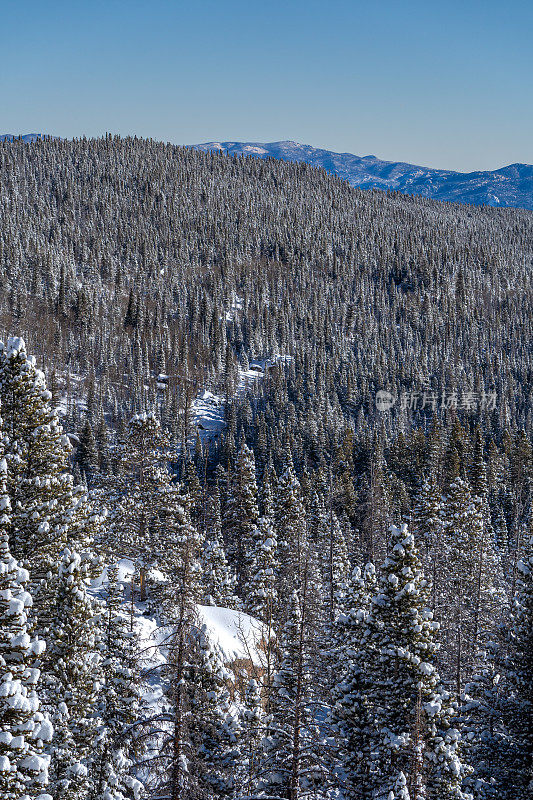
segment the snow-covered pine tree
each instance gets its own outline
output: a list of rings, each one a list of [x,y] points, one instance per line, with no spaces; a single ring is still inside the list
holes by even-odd
[[[443,478],[445,487],[450,487],[459,478],[465,479],[466,467],[470,460],[470,444],[467,433],[458,417],[454,414],[451,421],[446,449],[444,456],[443,473]]]
[[[412,800],[412,797],[416,797],[417,795],[412,795],[407,786],[407,780],[405,774],[401,771],[400,771],[394,783],[394,786],[387,796],[387,800]],[[423,797],[419,792],[418,797]]]
[[[209,797],[215,800],[226,800],[234,797],[236,788],[235,777],[239,770],[239,725],[231,706],[227,682],[233,680],[233,674],[225,669],[217,653],[210,643],[205,626],[192,629],[193,644],[189,666],[186,672],[191,693],[191,719],[189,725],[189,733],[191,749],[188,767],[189,777],[193,781],[189,796]]]
[[[271,518],[267,516],[261,516],[253,532],[254,547],[252,556],[250,560],[250,579],[246,587],[245,610],[250,614],[258,618],[266,624],[273,623],[275,606],[277,597],[276,588],[276,578],[279,567],[277,560],[277,545],[273,526]]]
[[[467,770],[461,760],[459,731],[453,726],[454,710],[449,693],[442,688],[435,664],[438,625],[432,619],[432,614],[428,607],[429,587],[424,577],[413,538],[404,524],[401,528],[391,527],[391,550],[380,571],[378,591],[372,600],[369,612],[364,620],[361,644],[363,656],[355,660],[357,673],[365,671],[361,694],[356,694],[357,706],[368,710],[362,728],[366,752],[371,755],[368,783],[376,800],[387,800],[390,792],[394,794],[400,772],[404,773],[411,800],[451,800],[465,797],[461,784]],[[350,684],[344,706],[350,702]]]
[[[366,561],[374,561],[388,550],[388,530],[391,518],[391,496],[390,475],[384,456],[384,430],[374,435],[372,441],[369,445],[369,456],[368,473],[363,490],[363,503],[365,511],[362,519],[363,545],[364,556]]]
[[[73,479],[67,468],[72,448],[51,405],[51,394],[47,391],[43,373],[36,369],[34,359],[27,356],[24,340],[11,337],[6,345],[0,344],[0,394],[5,437],[5,456],[8,466],[8,492],[11,499],[12,511],[10,545],[13,554],[30,572],[30,589],[35,603],[37,632],[46,633],[51,607],[57,588],[57,567],[62,549],[67,545],[73,509],[77,502],[73,495]]]
[[[506,694],[507,688],[504,671],[499,663],[502,653],[502,643],[497,637],[487,643],[477,658],[477,667],[471,680],[467,682],[461,700],[461,733],[468,746],[468,756],[474,772],[468,777],[467,784],[476,798],[487,800],[506,800],[509,787],[508,778],[509,756],[512,750],[511,742],[505,723]]]
[[[233,472],[224,521],[224,530],[231,549],[231,553],[237,572],[239,595],[243,592],[249,580],[251,565],[250,560],[254,545],[253,534],[259,518],[258,491],[256,477],[255,462],[253,452],[243,440],[238,453],[234,472]]]
[[[211,499],[211,511],[209,515],[203,550],[202,563],[203,567],[204,603],[226,607],[235,608],[238,601],[235,595],[235,576],[227,561],[222,535],[222,527],[220,505],[220,493],[216,486]]]
[[[509,533],[506,518],[502,508],[499,506],[496,513],[496,517],[493,525],[495,540],[495,545],[502,562],[503,567],[506,568],[509,558]]]
[[[266,796],[295,800],[316,789],[316,785],[321,776],[320,757],[313,746],[316,742],[316,732],[312,715],[310,689],[310,654],[313,647],[307,581],[307,567],[304,567],[303,581],[300,592],[294,591],[291,596],[284,626],[279,641],[280,663],[274,675],[270,693],[269,714],[265,723],[266,727],[258,788]]]
[[[476,674],[466,686],[461,710],[464,728],[469,740],[470,755],[475,771],[470,781],[477,797],[492,800],[521,800],[533,794],[533,691],[533,543],[518,564],[517,590],[510,611],[510,625],[502,624],[494,637],[485,646],[477,661]]]
[[[448,612],[442,615],[442,629],[449,663],[444,663],[449,679],[453,677],[458,696],[474,672],[475,660],[482,633],[486,635],[497,627],[499,616],[505,604],[505,595],[502,589],[503,579],[500,566],[488,528],[484,524],[482,504],[478,497],[473,496],[467,482],[458,477],[450,486],[443,513],[445,546],[446,552],[445,580],[441,581],[442,597],[439,602],[447,606]]]
[[[95,746],[90,757],[91,788],[88,796],[90,800],[138,800],[142,795],[142,785],[132,774],[133,758],[138,756],[134,731],[134,724],[139,718],[141,702],[139,668],[139,656],[136,650],[136,640],[124,610],[123,586],[117,582],[118,568],[111,565],[107,571],[104,617],[101,629],[100,649],[102,682],[98,694],[97,703],[99,727]]]
[[[76,454],[76,462],[78,465],[81,473],[90,484],[98,470],[99,464],[99,459],[97,443],[90,419],[86,419],[79,436],[79,442]]]
[[[271,518],[267,515],[263,515],[259,520],[254,532],[255,548],[252,560],[251,575],[245,598],[245,611],[259,620],[263,624],[262,635],[262,660],[264,699],[267,712],[269,712],[272,687],[272,679],[276,661],[276,638],[278,613],[276,608],[277,602],[276,580],[279,567],[277,559],[277,549],[274,530]]]
[[[183,482],[190,500],[190,513],[193,524],[197,526],[203,525],[205,518],[205,499],[203,490],[200,482],[197,463],[187,455],[183,469]]]
[[[244,695],[241,702],[240,721],[241,734],[240,739],[240,754],[244,761],[240,766],[239,775],[242,784],[240,788],[247,796],[252,796],[257,788],[260,766],[261,743],[264,735],[265,712],[264,712],[261,694],[261,684],[254,678],[250,678],[245,688]]]
[[[341,599],[342,588],[345,580],[349,573],[349,567],[348,550],[342,529],[335,513],[330,509],[325,520],[326,524],[324,532],[325,538],[318,542],[318,553],[320,557],[322,578],[325,596],[327,618],[330,624],[334,621]]]
[[[508,648],[507,655],[502,665],[505,671],[507,690],[505,709],[506,725],[510,740],[510,756],[507,769],[504,773],[504,784],[516,787],[511,792],[512,800],[533,796],[533,540],[531,540],[523,557],[518,563],[517,591],[512,611],[511,623],[508,633]]]
[[[126,433],[120,447],[121,453],[118,477],[113,488],[115,510],[112,520],[113,543],[110,554],[116,557],[128,556],[134,560],[136,567],[136,580],[141,600],[147,600],[146,576],[150,567],[157,563],[163,552],[160,540],[161,530],[161,513],[164,509],[170,477],[168,466],[168,439],[155,415],[150,412],[135,414],[129,421]]]
[[[94,715],[97,705],[97,688],[101,679],[101,660],[97,654],[97,620],[92,603],[87,594],[81,555],[65,547],[59,567],[59,583],[50,632],[49,645],[44,662],[45,707],[49,710],[54,726],[54,739],[46,749],[51,758],[50,781],[53,800],[86,800],[91,789],[92,777],[89,773],[91,754],[96,746],[98,722]]]
[[[487,469],[485,460],[483,436],[481,429],[478,425],[475,430],[474,439],[474,444],[472,457],[472,461],[469,472],[469,478],[473,494],[479,497],[485,502],[488,492],[487,473]]]
[[[50,742],[52,735],[52,726],[46,714],[41,711],[37,688],[40,672],[36,665],[45,648],[44,641],[31,637],[28,632],[28,614],[32,605],[32,599],[25,587],[28,582],[28,571],[18,566],[9,549],[10,515],[11,510],[10,501],[6,492],[7,464],[6,459],[0,459],[0,795],[3,800],[23,800],[30,797],[39,800],[51,800],[47,793],[49,758],[43,754],[43,745]]]
[[[202,564],[204,545],[203,537],[191,520],[190,510],[191,506],[191,498],[181,485],[169,482],[160,490],[159,513],[161,529],[158,561],[168,580],[158,588],[161,602],[160,611],[160,623],[173,625],[191,610],[205,595],[206,590]]]
[[[293,762],[295,758],[298,784],[299,789],[299,753],[303,687],[299,687],[298,676],[301,654],[302,625],[300,599],[296,592],[292,593],[287,617],[280,639],[280,666],[274,674],[270,703],[270,713],[266,721],[266,730],[263,745],[263,752],[259,790],[267,796],[295,800],[291,792],[293,777]]]
[[[300,485],[294,473],[292,462],[289,456],[285,469],[278,479],[274,501],[274,527],[276,535],[278,558],[280,566],[277,589],[281,614],[283,619],[283,609],[286,609],[293,592],[301,586],[305,558],[306,540],[306,516],[301,497]]]
[[[442,511],[442,500],[441,493],[435,479],[431,478],[424,481],[415,501],[412,518],[412,528],[420,543],[421,557],[423,558],[426,574],[431,577],[432,588],[431,599],[431,606],[435,615],[440,617],[440,609],[437,609],[437,600],[442,599],[440,588],[441,567],[444,554]]]
[[[341,766],[343,792],[347,800],[369,800],[372,796],[372,787],[369,779],[371,766],[371,741],[368,732],[370,710],[366,701],[366,696],[369,690],[369,680],[365,667],[365,652],[364,637],[366,630],[365,623],[376,588],[375,567],[368,563],[363,572],[357,567],[345,584],[342,610],[338,615],[331,631],[333,660],[338,670],[338,680],[332,688],[331,699],[332,706],[331,715],[338,744],[337,759]]]
[[[262,516],[271,517],[273,513],[273,502],[274,488],[277,487],[277,477],[272,460],[272,456],[270,452],[269,457],[262,476],[260,491],[260,502],[261,514]]]
[[[306,507],[307,515],[307,527],[308,541],[316,545],[325,538],[325,534],[321,531],[326,529],[327,521],[324,499],[322,492],[316,489],[310,492],[310,497]]]
[[[202,538],[191,520],[189,512],[190,498],[178,486],[171,484],[166,487],[161,519],[163,535],[161,542],[165,555],[163,566],[168,580],[160,588],[160,618],[164,630],[168,630],[168,659],[162,673],[167,682],[166,703],[161,713],[146,723],[154,731],[153,737],[157,744],[157,754],[152,772],[152,782],[155,790],[168,792],[171,800],[185,800],[193,794],[194,784],[191,764],[194,754],[191,742],[191,731],[195,724],[192,714],[193,706],[190,666],[193,655],[192,633],[196,620],[196,604],[201,600],[205,590],[202,584]]]

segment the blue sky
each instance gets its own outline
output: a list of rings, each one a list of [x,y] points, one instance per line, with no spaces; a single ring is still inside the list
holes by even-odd
[[[533,2],[431,0],[408,2],[384,0],[312,2],[178,0],[57,2],[53,0],[3,0],[0,19],[0,133],[44,132],[67,137],[105,133],[133,134],[180,143],[225,140],[268,141],[290,139],[329,149],[460,170],[491,169],[517,161],[533,163]]]

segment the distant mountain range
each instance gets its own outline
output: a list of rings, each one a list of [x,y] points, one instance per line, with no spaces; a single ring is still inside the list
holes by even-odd
[[[518,207],[533,210],[533,165],[514,164],[492,171],[479,171],[467,173],[423,167],[402,162],[392,162],[381,160],[373,155],[361,157],[348,153],[337,153],[290,141],[267,143],[239,142],[210,142],[191,146],[199,150],[210,151],[215,150],[234,155],[244,155],[262,158],[271,157],[288,161],[305,162],[325,169],[348,181],[353,187],[389,190],[441,200],[479,205],[484,204],[497,207]]]
[[[261,158],[271,157],[288,161],[305,162],[325,169],[348,181],[352,186],[367,189],[395,190],[403,193],[422,196],[439,200],[497,207],[516,207],[533,210],[533,165],[516,163],[493,171],[479,171],[467,173],[423,167],[402,162],[382,161],[372,154],[362,157],[347,153],[338,153],[291,141],[265,143],[231,142],[209,142],[190,146],[198,150],[223,152],[233,155],[243,155]],[[23,135],[0,134],[0,141],[21,138],[27,143],[43,138],[43,134],[32,133]]]
[[[9,134],[0,134],[0,141],[12,141],[16,139],[21,139],[25,142],[33,142],[39,139],[44,138],[44,134],[32,133],[30,134],[19,135]]]

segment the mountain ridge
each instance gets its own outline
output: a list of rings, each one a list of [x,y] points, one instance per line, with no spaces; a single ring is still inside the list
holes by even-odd
[[[0,134],[0,141],[10,141],[21,140],[25,142],[29,143],[45,138],[45,134],[36,133],[24,134],[11,134]]]
[[[219,151],[231,155],[243,155],[262,158],[270,157],[290,161],[302,161],[327,170],[346,180],[354,187],[365,189],[393,190],[412,195],[418,195],[439,200],[497,207],[516,207],[533,210],[533,165],[513,163],[491,171],[473,171],[464,173],[452,170],[439,169],[412,164],[406,162],[381,160],[374,155],[360,156],[349,153],[339,153],[287,140],[269,143],[228,141],[224,142],[212,141],[189,146],[202,151]]]
[[[395,191],[410,195],[421,196],[441,201],[477,205],[486,205],[498,208],[520,208],[533,211],[533,165],[517,162],[493,170],[464,172],[422,166],[401,161],[389,161],[378,158],[374,155],[359,156],[347,152],[340,153],[288,140],[272,142],[213,141],[186,146],[201,151],[216,151],[234,155],[302,162],[321,168],[340,177],[356,188]],[[23,135],[0,134],[0,141],[14,141],[18,139],[28,143],[45,138],[45,134],[32,133]]]

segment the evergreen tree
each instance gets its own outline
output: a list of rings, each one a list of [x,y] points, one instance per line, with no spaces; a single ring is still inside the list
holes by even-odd
[[[120,456],[119,473],[113,489],[115,509],[112,526],[113,540],[110,555],[130,556],[135,561],[138,586],[141,600],[147,600],[146,576],[151,566],[158,564],[158,559],[163,555],[161,544],[161,519],[170,479],[168,467],[168,441],[159,421],[153,413],[144,412],[133,416],[128,423],[126,434],[120,445]]]
[[[415,501],[412,523],[414,531],[421,545],[426,574],[431,576],[432,591],[431,598],[431,606],[434,613],[440,618],[441,608],[437,608],[437,601],[442,599],[441,586],[441,567],[445,553],[443,537],[442,504],[442,497],[435,480],[431,479],[424,482]]]
[[[197,466],[191,458],[187,457],[184,468],[184,479],[183,481],[190,499],[190,513],[192,520],[195,525],[199,525],[201,522],[205,522],[205,499],[201,484],[199,479]]]
[[[512,611],[511,623],[508,634],[509,640],[508,654],[503,664],[507,679],[508,693],[505,716],[510,739],[510,751],[513,755],[503,776],[505,785],[511,784],[514,788],[511,792],[512,800],[528,796],[533,792],[533,540],[528,547],[529,552],[519,563],[519,577],[516,596]]]
[[[448,612],[442,616],[442,625],[449,663],[445,666],[455,681],[457,695],[461,694],[465,683],[473,674],[475,657],[479,647],[481,634],[487,635],[497,626],[498,616],[505,601],[502,585],[501,571],[487,528],[484,524],[481,500],[472,496],[469,485],[459,477],[451,484],[444,510],[444,528],[446,555],[446,578],[443,587],[443,597],[440,602],[447,606]]]
[[[263,748],[263,756],[259,789],[265,795],[288,800],[296,800],[316,788],[316,783],[321,774],[318,755],[313,745],[316,734],[312,720],[309,691],[310,657],[312,642],[308,600],[307,571],[305,571],[300,595],[295,590],[291,597],[285,624],[279,641],[280,659],[279,666],[274,674]]]
[[[28,614],[32,605],[32,598],[25,588],[28,581],[28,572],[19,566],[9,551],[10,514],[11,510],[9,498],[6,493],[7,463],[3,458],[0,462],[0,792],[3,800],[22,800],[30,795],[38,800],[45,800],[50,796],[44,793],[48,784],[49,757],[43,754],[43,745],[49,743],[52,737],[52,726],[47,716],[41,712],[37,688],[40,672],[36,665],[45,648],[44,641],[31,637],[28,632]]]
[[[353,701],[355,715],[348,731],[363,739],[364,751],[371,757],[366,779],[368,797],[379,798],[395,797],[401,772],[406,776],[406,787],[411,798],[445,799],[466,797],[460,787],[466,770],[462,763],[459,745],[461,735],[453,725],[454,708],[449,695],[442,687],[434,662],[437,649],[436,633],[438,628],[428,607],[429,588],[424,578],[412,536],[405,526],[391,529],[391,550],[381,569],[377,594],[373,598],[368,613],[361,609],[363,630],[355,639],[362,652],[355,658],[339,702],[343,720]],[[357,791],[361,785],[361,765],[356,762]]]
[[[30,589],[35,601],[38,631],[46,633],[51,607],[57,588],[57,567],[62,549],[67,544],[70,524],[76,500],[73,496],[73,480],[67,469],[71,446],[50,404],[51,395],[46,388],[43,374],[35,368],[35,359],[27,357],[24,340],[12,337],[6,346],[0,345],[0,397],[4,422],[5,444],[5,456],[8,466],[8,489],[12,507],[10,544],[14,557],[30,570]]]
[[[51,792],[54,800],[85,800],[91,789],[91,776],[89,770],[91,755],[96,746],[97,734],[97,721],[94,715],[97,704],[96,694],[101,672],[100,660],[96,654],[97,636],[96,620],[92,603],[87,594],[83,574],[82,559],[78,553],[65,548],[59,568],[59,586],[50,633],[49,648],[46,654],[44,681],[46,704],[54,725],[54,739],[47,749],[52,760],[50,774]]]
[[[138,800],[142,794],[142,784],[131,774],[132,756],[135,746],[132,726],[138,720],[141,708],[138,668],[138,656],[133,632],[129,629],[129,625],[123,606],[123,588],[117,581],[117,567],[108,567],[107,576],[104,621],[101,627],[101,663],[102,683],[98,696],[98,716],[100,727],[97,739],[97,746],[91,755],[91,770],[92,784],[89,796],[92,800]]]
[[[250,560],[250,579],[246,588],[245,609],[249,614],[258,618],[265,623],[272,624],[277,597],[276,586],[276,578],[279,567],[277,560],[277,546],[272,521],[268,516],[261,516],[253,533],[254,545],[253,555]]]
[[[234,779],[238,771],[239,757],[238,738],[239,734],[237,721],[234,717],[230,707],[230,697],[226,682],[233,677],[223,666],[210,643],[204,626],[193,629],[193,646],[191,662],[188,670],[192,697],[192,719],[189,733],[191,744],[191,757],[189,761],[189,771],[194,782],[196,792],[202,796],[211,797],[216,800],[233,797],[236,787]]]
[[[301,497],[300,485],[294,473],[292,462],[290,458],[285,469],[278,479],[274,504],[274,525],[276,536],[278,558],[280,566],[277,589],[281,614],[283,618],[283,610],[294,592],[301,584],[305,560],[306,540],[306,516]]]
[[[325,529],[321,532],[326,535],[318,543],[318,549],[322,570],[322,576],[328,620],[332,624],[341,599],[341,594],[344,582],[349,573],[348,548],[338,518],[331,509],[325,520]]]
[[[519,579],[508,628],[502,624],[499,631],[486,645],[478,660],[478,668],[472,680],[465,687],[462,710],[463,725],[469,739],[470,754],[475,771],[471,781],[475,796],[492,800],[518,800],[530,796],[532,790],[533,740],[531,733],[533,718],[532,675],[532,612],[533,606],[532,575],[533,559],[530,554],[519,562]]]
[[[274,676],[271,703],[271,712],[267,722],[262,771],[262,778],[259,784],[260,789],[265,795],[294,800],[292,792],[293,764],[294,756],[299,757],[295,747],[300,745],[300,720],[302,697],[298,690],[298,674],[302,626],[300,600],[295,591],[291,597],[289,611],[280,642],[280,665]]]
[[[205,589],[205,597],[204,601],[208,604],[234,608],[238,601],[235,595],[235,576],[228,564],[223,543],[220,507],[220,495],[216,487],[212,500],[212,508],[204,545],[202,561],[203,565],[203,581]]]
[[[363,573],[356,567],[346,583],[343,601],[343,609],[336,619],[332,631],[332,646],[334,659],[340,671],[337,681],[332,688],[332,721],[338,737],[338,757],[342,766],[344,792],[348,800],[366,800],[372,797],[372,787],[370,781],[372,754],[370,750],[371,740],[367,733],[371,714],[366,698],[369,688],[369,682],[366,670],[364,644],[365,624],[376,587],[375,570],[373,564],[367,564]]]
[[[365,560],[373,561],[385,553],[387,549],[387,539],[391,516],[390,517],[391,496],[390,477],[384,455],[384,437],[382,431],[374,436],[369,455],[369,468],[363,493],[364,500],[363,504],[364,514],[361,527],[364,535],[364,554]]]
[[[478,425],[475,431],[474,444],[471,468],[470,469],[470,482],[473,493],[485,501],[488,494],[487,471],[484,454],[484,449],[483,436],[481,430]]]
[[[238,453],[235,469],[232,477],[230,493],[226,507],[225,530],[228,540],[231,544],[234,561],[237,570],[240,593],[244,590],[250,577],[251,565],[250,561],[254,546],[253,535],[259,518],[258,493],[255,470],[255,462],[252,450],[243,442]]]
[[[157,791],[167,790],[172,800],[184,800],[194,795],[196,785],[192,763],[195,758],[195,752],[191,738],[195,730],[196,722],[193,712],[195,702],[191,669],[194,659],[193,630],[196,624],[196,604],[203,596],[201,559],[202,549],[202,538],[191,521],[189,496],[173,484],[167,488],[162,523],[165,536],[163,542],[166,555],[165,570],[168,580],[162,587],[160,616],[164,629],[168,630],[168,659],[162,669],[167,685],[165,704],[161,713],[148,721],[148,725],[154,732],[157,756],[153,771],[152,781]],[[163,724],[164,736],[160,733]]]
[[[173,625],[182,621],[205,594],[205,587],[202,563],[202,555],[205,547],[203,538],[191,519],[191,499],[184,487],[174,483],[168,483],[161,492],[160,503],[160,517],[161,529],[159,561],[168,580],[159,589],[161,603],[160,610],[161,623]]]
[[[240,773],[242,784],[242,789],[246,795],[252,796],[256,790],[259,776],[260,766],[261,744],[264,733],[265,714],[263,709],[260,684],[255,678],[251,678],[247,683],[241,708],[241,732],[240,753],[245,762],[241,766]]]
[[[92,481],[98,469],[99,463],[98,449],[96,440],[90,420],[88,418],[84,424],[79,437],[79,443],[76,454],[76,461],[79,466],[82,475],[85,475],[88,482]]]

